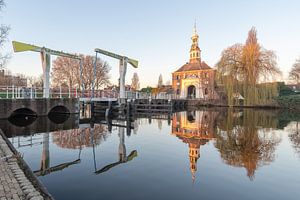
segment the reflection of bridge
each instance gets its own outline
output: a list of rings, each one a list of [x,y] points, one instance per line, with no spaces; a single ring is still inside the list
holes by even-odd
[[[20,137],[11,139],[13,145],[17,148],[23,148],[29,146],[37,146],[42,145],[42,153],[40,165],[40,169],[34,171],[35,175],[40,176],[44,176],[54,172],[60,171],[65,169],[73,165],[79,164],[81,162],[81,158],[80,158],[83,147],[89,147],[93,148],[94,172],[98,174],[105,172],[118,165],[126,163],[134,159],[137,155],[137,151],[133,150],[129,155],[126,155],[125,136],[125,129],[131,129],[126,131],[128,133],[133,127],[130,125],[125,124],[125,121],[120,121],[112,123],[112,121],[108,121],[110,127],[117,127],[119,130],[119,137],[120,141],[119,146],[119,161],[109,164],[105,166],[100,169],[97,168],[95,146],[100,144],[101,137],[106,138],[106,134],[110,132],[109,128],[103,128],[104,121],[93,121],[90,119],[86,120],[81,121],[81,123],[89,123],[87,124],[82,124],[79,126],[84,128],[65,130],[56,132],[52,132],[52,139],[55,144],[63,148],[73,148],[79,150],[78,157],[74,158],[74,160],[65,162],[54,166],[50,166],[50,135],[48,132],[42,133],[42,137],[34,137],[30,136],[20,141]],[[49,125],[44,124],[43,123],[44,127],[48,127]],[[72,128],[79,128],[77,126]],[[126,123],[132,124],[127,121]],[[42,130],[39,131],[43,132]]]

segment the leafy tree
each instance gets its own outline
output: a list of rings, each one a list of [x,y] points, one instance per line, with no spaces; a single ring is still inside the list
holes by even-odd
[[[139,91],[143,92],[150,93],[152,92],[152,87],[148,86],[145,88],[143,88]]]
[[[2,49],[2,48],[7,40],[8,35],[9,33],[10,27],[6,25],[1,24],[0,27],[0,50],[1,48],[0,55],[0,69],[4,68],[5,65],[9,57],[9,55],[7,54],[3,54]],[[5,4],[4,0],[0,0],[0,12],[1,12],[3,8],[5,5]]]
[[[133,75],[132,80],[131,87],[134,91],[139,90],[140,86],[139,78],[137,73],[135,72]]]

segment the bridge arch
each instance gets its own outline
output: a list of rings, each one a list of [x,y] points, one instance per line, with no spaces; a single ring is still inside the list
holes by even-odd
[[[65,106],[61,105],[58,105],[53,107],[49,110],[48,115],[51,114],[69,114],[71,113],[69,109]]]
[[[29,108],[23,107],[25,108],[19,108],[15,110],[10,114],[10,118],[18,116],[37,116],[37,113]]]

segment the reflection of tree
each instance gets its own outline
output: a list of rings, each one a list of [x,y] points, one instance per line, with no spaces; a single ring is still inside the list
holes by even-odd
[[[293,147],[298,155],[300,156],[300,130],[299,126],[300,126],[298,121],[294,124],[292,124],[291,133],[290,135],[289,133],[289,137],[292,143]]]
[[[95,125],[94,128],[94,133],[92,133],[90,128],[70,129],[72,130],[57,131],[52,133],[52,138],[54,143],[59,146],[63,148],[78,149],[78,148],[87,147],[91,147],[94,141],[94,145],[98,145],[104,140],[108,137],[106,127],[102,125]]]
[[[272,123],[266,114],[265,116],[258,112],[254,112],[250,110],[245,110],[242,116],[238,115],[230,110],[229,109],[227,117],[224,121],[226,125],[225,129],[219,129],[217,139],[215,145],[221,154],[222,159],[228,164],[233,166],[242,167],[246,168],[247,172],[247,176],[252,180],[254,177],[255,172],[258,167],[269,164],[274,160],[275,156],[274,154],[276,145],[279,143],[280,139],[270,133],[269,127]]]

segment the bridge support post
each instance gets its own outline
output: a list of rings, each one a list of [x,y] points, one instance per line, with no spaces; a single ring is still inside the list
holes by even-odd
[[[43,85],[44,83],[43,92],[43,97],[45,98],[49,98],[50,84],[50,54],[46,53],[45,50],[42,50],[41,52],[41,56],[43,71]]]
[[[120,89],[119,94],[120,101],[124,100],[125,98],[125,79],[127,68],[127,62],[126,58],[124,58],[120,60],[119,68],[119,72],[120,76],[119,85]],[[121,103],[123,102],[119,102]]]

